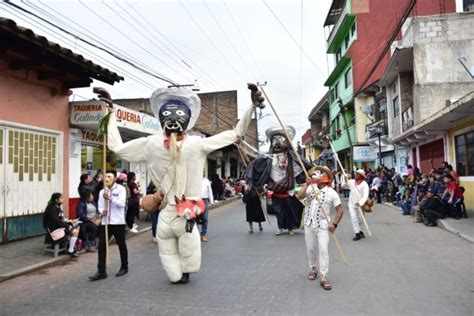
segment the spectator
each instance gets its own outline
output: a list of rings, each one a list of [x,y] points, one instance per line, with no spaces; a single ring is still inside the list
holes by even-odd
[[[213,194],[215,200],[223,200],[224,184],[223,182],[217,174],[213,174],[211,177],[211,186]]]
[[[99,214],[97,210],[97,206],[94,201],[94,196],[92,192],[86,192],[85,198],[81,198],[78,204],[76,209],[76,213],[78,217],[81,222],[81,237],[85,242],[87,251],[91,252],[95,251],[95,240],[98,235],[98,227],[93,221]]]
[[[402,198],[400,202],[401,212],[402,215],[410,215],[411,213],[412,199],[413,189],[410,187],[406,189],[406,193]]]
[[[152,240],[153,242],[157,242],[157,234],[156,236],[157,231],[157,227],[159,214],[159,210],[156,210],[150,213],[150,215],[152,224],[151,229],[152,227]],[[156,186],[154,185],[153,181],[150,181],[149,186],[148,184],[146,194],[150,195],[154,194],[157,190]]]
[[[86,198],[88,193],[90,192],[95,193],[96,189],[96,185],[93,181],[92,177],[89,174],[85,173],[87,174],[82,174],[80,177],[80,183],[78,187],[78,192],[81,199],[85,199]]]
[[[207,231],[208,224],[209,210],[209,205],[213,203],[214,203],[213,193],[212,190],[210,181],[205,177],[203,177],[202,184],[202,194],[201,196],[205,204],[205,211],[201,219],[200,215],[199,221],[201,225],[201,241],[204,242],[208,242]]]
[[[425,192],[423,191],[420,190],[420,192],[423,192],[423,195],[420,200],[417,206],[414,207],[415,218],[414,223],[422,223],[423,221],[423,217],[425,209],[426,211],[426,206],[428,202],[429,201],[427,192],[430,191],[432,193],[436,191],[432,188],[430,188]]]
[[[71,258],[76,258],[78,256],[75,250],[75,246],[78,239],[80,228],[72,222],[65,219],[61,206],[64,201],[63,195],[60,193],[53,193],[44,212],[43,217],[43,227],[50,233],[57,229],[62,228],[65,230],[65,235],[64,239],[60,240],[56,240],[55,242],[59,242],[66,239],[68,236],[70,237],[68,253]]]
[[[138,186],[136,182],[136,175],[133,171],[128,174],[128,187],[130,191],[130,196],[128,200],[128,205],[126,214],[126,219],[127,225],[130,229],[130,232],[134,233],[138,233],[138,225],[134,223],[135,218],[139,219],[139,211],[140,195],[140,191]]]
[[[94,200],[97,204],[98,200],[99,193],[103,188],[103,173],[101,169],[98,169],[93,179],[92,183],[94,183],[95,187],[94,196]]]
[[[449,173],[453,178],[458,185],[459,185],[459,176],[456,171],[453,170],[453,166],[452,165],[448,165],[446,169],[446,173]]]
[[[430,188],[427,193],[427,199],[426,206],[423,212],[424,224],[427,226],[437,226],[437,219],[445,218],[446,214],[446,209],[445,205],[442,200],[439,196],[435,194],[434,190]]]
[[[373,180],[372,179],[371,192],[377,199],[377,203],[381,203],[382,189],[382,178],[381,173],[377,173]]]
[[[449,216],[456,219],[460,219],[460,202],[463,198],[463,195],[459,187],[454,178],[451,174],[447,174],[443,177],[446,185],[446,188],[441,198],[448,204],[449,208]]]

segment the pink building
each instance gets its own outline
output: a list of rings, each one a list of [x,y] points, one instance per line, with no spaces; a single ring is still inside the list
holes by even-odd
[[[42,214],[50,196],[55,192],[62,192],[67,202],[70,195],[68,174],[69,158],[77,150],[70,146],[69,111],[69,96],[72,92],[70,88],[89,87],[93,79],[112,84],[124,79],[120,76],[54,43],[50,42],[44,37],[36,35],[31,30],[17,26],[13,20],[0,18],[0,42],[9,43],[0,45],[0,183],[2,189],[0,193],[0,243],[37,235],[45,233],[42,224]],[[65,201],[64,209],[67,215],[70,208]]]

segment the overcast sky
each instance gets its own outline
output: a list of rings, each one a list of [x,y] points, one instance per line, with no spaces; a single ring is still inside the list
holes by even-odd
[[[297,141],[309,126],[307,118],[310,111],[327,90],[323,85],[328,73],[325,38],[323,24],[332,0],[293,0],[281,1],[275,0],[177,1],[134,1],[51,1],[13,1],[13,2],[85,39],[89,40],[121,55],[155,74],[164,76],[180,84],[194,83],[195,78],[202,92],[238,90],[239,113],[243,112],[250,102],[246,82],[268,82],[266,90],[284,123],[294,126],[297,130]],[[169,84],[156,79],[93,47],[82,42],[27,14],[16,11],[2,3],[0,15],[13,19],[21,26],[29,27],[36,33],[44,36],[123,76],[126,80],[112,86],[95,81],[93,86],[105,86],[114,98],[148,98],[155,89]],[[278,123],[268,106],[263,112],[264,116],[259,122],[260,135],[263,139],[265,129]],[[74,90],[73,100],[81,100],[93,97],[92,88]],[[332,55],[329,62],[332,66]]]

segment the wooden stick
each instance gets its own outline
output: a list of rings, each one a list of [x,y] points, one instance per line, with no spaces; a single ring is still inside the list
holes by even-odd
[[[351,190],[355,190],[355,187],[352,187],[346,174],[341,162],[340,161],[329,138],[328,137],[328,141],[336,159],[346,180],[349,185]],[[361,206],[359,205],[358,209],[360,215],[363,220],[365,226],[369,236],[372,236],[372,234],[365,217],[362,210]]]
[[[109,255],[109,246],[108,229],[108,225],[110,216],[110,212],[109,201],[110,200],[104,199],[104,204],[106,211],[107,209],[107,214],[105,224],[105,245],[106,249],[105,254],[105,262],[106,267],[108,266],[109,258],[108,253]],[[104,193],[110,193],[107,191],[109,191],[106,185],[105,186],[106,166],[106,162],[107,140],[107,133],[104,133],[103,136],[104,137],[103,142],[103,173],[104,177],[103,181],[104,185]],[[109,108],[105,102],[104,101],[105,107],[105,116],[109,113]]]
[[[282,128],[296,156],[301,167],[307,178],[310,178],[308,173],[305,167],[299,154],[289,136],[287,131],[280,118],[263,88],[264,87],[260,87],[274,114]],[[343,251],[339,241],[335,232],[335,230],[333,233],[336,244],[339,251],[342,259],[345,264],[348,265],[347,259]],[[319,197],[316,193],[313,182],[311,185],[315,197],[322,208],[323,206]],[[322,214],[329,227],[329,221],[323,209]]]

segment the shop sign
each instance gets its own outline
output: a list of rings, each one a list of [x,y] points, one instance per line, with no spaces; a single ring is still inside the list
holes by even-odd
[[[94,131],[82,130],[81,137],[82,142],[85,143],[99,144],[99,145],[103,144],[104,138],[104,136]]]
[[[153,116],[142,113],[114,104],[113,106],[114,110],[114,114],[118,127],[124,128],[149,134],[156,134],[160,132],[161,128],[159,120]],[[94,101],[71,102],[71,115],[70,122],[71,124],[91,129],[97,129],[99,122],[105,114],[105,106],[102,101],[92,100]]]
[[[373,161],[377,159],[377,154],[375,148],[376,147],[366,146],[354,146],[353,149],[353,161],[356,162],[368,162]]]

